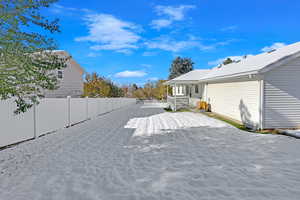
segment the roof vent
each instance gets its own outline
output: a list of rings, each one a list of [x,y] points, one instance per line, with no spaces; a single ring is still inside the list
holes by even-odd
[[[276,51],[276,49],[275,49],[268,51],[268,53],[271,53]]]

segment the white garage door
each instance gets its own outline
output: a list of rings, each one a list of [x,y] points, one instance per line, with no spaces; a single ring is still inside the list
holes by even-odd
[[[244,82],[236,82],[224,83],[208,84],[207,89],[207,101],[211,104],[211,108],[213,112],[223,115],[242,122],[249,127],[253,127],[257,128],[259,123],[259,108],[260,100],[259,96],[260,92],[260,85],[259,81],[246,81]]]

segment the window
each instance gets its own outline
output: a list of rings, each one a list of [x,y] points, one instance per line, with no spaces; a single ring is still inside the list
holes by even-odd
[[[195,93],[198,94],[199,92],[199,85],[195,85]]]
[[[61,79],[63,78],[63,71],[59,70],[58,73],[58,78]]]

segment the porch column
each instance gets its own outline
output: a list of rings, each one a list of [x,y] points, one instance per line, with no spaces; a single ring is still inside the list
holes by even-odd
[[[169,87],[168,84],[166,88],[167,90],[167,94],[166,98],[168,99],[169,94],[168,93]]]
[[[175,94],[174,105],[175,109],[174,110],[176,113],[177,109],[177,85],[175,82]]]

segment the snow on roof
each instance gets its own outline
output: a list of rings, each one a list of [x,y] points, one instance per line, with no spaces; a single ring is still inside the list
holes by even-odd
[[[206,69],[196,69],[178,77],[167,82],[166,81],[167,85],[169,82],[169,84],[175,82],[189,82],[196,81],[196,82],[203,77],[212,70]]]
[[[287,57],[295,54],[300,52],[300,42],[298,42],[278,49],[273,51],[264,53],[254,56],[250,56],[244,59],[243,59],[239,62],[226,65],[224,65],[221,67],[216,67],[214,68],[205,76],[198,79],[199,80],[217,79],[222,77],[231,76],[235,76],[248,73],[258,73],[263,69]]]
[[[261,72],[261,71],[269,66],[298,53],[300,53],[300,42],[298,42],[278,49],[273,51],[268,52],[253,56],[249,56],[237,62],[219,67],[215,67],[210,70],[195,70],[183,75],[169,81],[166,84],[171,83],[185,81],[185,82],[192,81],[196,81],[196,80],[200,81],[217,80],[222,78],[239,76],[241,75],[256,74]]]
[[[172,80],[179,81],[194,80],[199,80],[199,78],[201,78],[205,76],[209,71],[210,73],[210,70],[208,69],[197,69],[192,71],[191,71],[185,74],[174,79]]]

